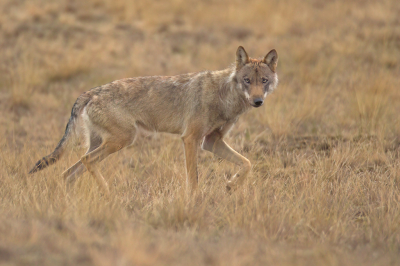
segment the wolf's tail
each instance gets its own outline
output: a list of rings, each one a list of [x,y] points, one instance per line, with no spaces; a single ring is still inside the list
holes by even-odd
[[[39,160],[35,165],[29,172],[30,175],[41,170],[55,163],[60,159],[64,152],[66,148],[71,142],[74,138],[76,130],[77,122],[80,113],[87,104],[91,98],[85,93],[78,98],[73,107],[71,112],[71,116],[65,130],[65,133],[53,152]]]

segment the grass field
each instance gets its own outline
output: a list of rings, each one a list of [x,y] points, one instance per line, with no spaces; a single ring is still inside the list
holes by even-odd
[[[366,1],[343,1],[292,0],[274,1],[248,0],[197,1],[65,0],[2,0],[0,7],[0,265],[400,265],[400,6],[396,0]],[[274,47],[279,53],[278,73],[281,80],[277,90],[267,98],[265,105],[242,116],[226,141],[253,163],[252,172],[243,187],[231,194],[225,193],[225,181],[239,169],[202,150],[199,155],[200,193],[192,198],[186,197],[183,146],[178,136],[159,134],[142,138],[131,148],[112,155],[101,164],[101,171],[111,186],[111,195],[107,199],[89,174],[83,175],[72,190],[67,190],[59,175],[86,151],[78,146],[57,164],[34,175],[26,175],[36,161],[52,151],[62,136],[74,101],[84,91],[119,78],[149,75],[171,75],[196,71],[223,69],[234,62],[238,45],[244,46],[251,57],[261,57]]]

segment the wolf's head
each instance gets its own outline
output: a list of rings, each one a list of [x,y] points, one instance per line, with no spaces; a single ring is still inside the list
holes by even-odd
[[[263,104],[265,97],[278,85],[278,78],[276,72],[278,57],[276,50],[272,50],[261,60],[249,58],[245,50],[242,46],[239,46],[236,53],[236,77],[239,89],[243,92],[252,107],[259,107]]]

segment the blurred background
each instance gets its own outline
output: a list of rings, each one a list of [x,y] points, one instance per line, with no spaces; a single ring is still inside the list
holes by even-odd
[[[303,0],[232,0],[210,1],[178,0],[160,1],[108,0],[0,0],[0,261],[44,265],[84,264],[89,265],[264,265],[336,265],[394,265],[399,262],[400,236],[400,193],[400,5],[398,0]],[[251,58],[260,58],[274,48],[279,53],[278,73],[280,82],[276,91],[268,97],[263,107],[248,112],[241,117],[226,141],[253,163],[253,170],[241,192],[230,196],[225,193],[225,181],[238,169],[227,162],[221,162],[205,151],[199,153],[200,197],[192,200],[184,195],[185,174],[183,151],[179,137],[163,135],[141,139],[130,151],[121,151],[102,162],[102,171],[112,188],[111,199],[104,199],[88,174],[78,181],[74,192],[67,193],[59,175],[85,152],[78,147],[56,165],[31,177],[26,173],[38,159],[51,152],[61,138],[73,104],[78,96],[89,89],[121,78],[150,75],[169,75],[226,68],[234,63],[236,48],[243,45]]]

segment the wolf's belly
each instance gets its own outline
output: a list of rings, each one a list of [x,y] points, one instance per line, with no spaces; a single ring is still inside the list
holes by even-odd
[[[136,121],[136,124],[144,129],[148,131],[157,132],[162,132],[176,134],[182,134],[184,130],[183,122],[183,118],[179,117],[175,117],[173,118],[166,116],[159,116],[157,117],[147,117],[147,119],[140,119]]]

